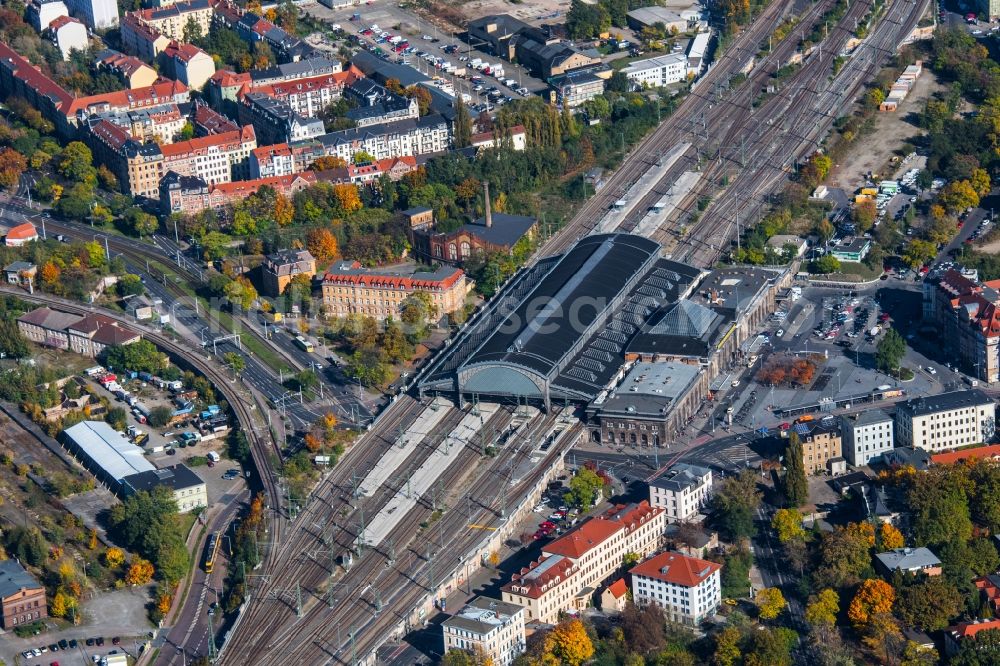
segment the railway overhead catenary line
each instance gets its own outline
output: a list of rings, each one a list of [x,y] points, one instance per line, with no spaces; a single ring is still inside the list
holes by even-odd
[[[703,126],[703,114],[711,109],[716,99],[702,91],[720,90],[729,85],[729,80],[757,55],[763,42],[784,19],[795,3],[795,0],[773,0],[734,40],[721,56],[695,85],[694,89],[680,104],[677,109],[627,155],[623,163],[610,177],[602,189],[589,198],[559,232],[545,243],[535,255],[536,259],[558,254],[564,251],[580,237],[590,232],[614,203],[668,150],[696,128]],[[810,15],[818,15],[818,6],[832,5],[832,0],[820,0],[806,12]],[[768,63],[775,54],[761,60]]]
[[[678,258],[701,265],[711,265],[732,241],[739,220],[740,225],[754,222],[763,212],[770,197],[781,189],[798,160],[816,150],[845,105],[854,99],[909,35],[927,9],[927,1],[891,0],[865,40],[858,46],[836,76],[832,75],[833,60],[840,51],[832,49],[817,52],[797,74],[801,76],[785,87],[782,93],[767,102],[767,106],[785,106],[785,112],[773,117],[780,119],[767,126],[741,127],[743,131],[754,136],[754,145],[760,149],[751,151],[747,167],[738,164],[718,165],[713,175],[720,178],[727,168],[735,175],[728,187],[719,194],[691,232],[680,239],[675,254]],[[677,227],[664,227],[654,238],[662,243],[669,243],[677,234]],[[693,197],[684,203],[689,212],[696,203]],[[839,27],[846,28],[854,25],[842,23]],[[839,40],[846,41],[845,29]]]

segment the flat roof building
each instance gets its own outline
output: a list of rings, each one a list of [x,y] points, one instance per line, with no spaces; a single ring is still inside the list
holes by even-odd
[[[485,597],[475,597],[454,615],[444,620],[442,626],[445,653],[452,649],[463,650],[473,654],[481,653],[487,657],[497,666],[509,666],[515,658],[524,652],[526,646],[524,617],[525,609],[519,605]]]
[[[103,421],[83,421],[63,431],[64,441],[73,454],[101,481],[117,492],[123,479],[131,475],[157,470],[145,457],[141,448],[133,444],[122,434]]]

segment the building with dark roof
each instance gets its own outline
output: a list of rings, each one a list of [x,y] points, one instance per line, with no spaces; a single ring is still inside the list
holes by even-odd
[[[90,357],[95,357],[108,346],[131,344],[142,338],[139,334],[129,329],[119,326],[118,322],[104,315],[94,313],[83,317],[42,307],[27,313],[18,318],[18,328],[25,337],[38,344],[71,351]]]
[[[344,90],[345,97],[356,102],[357,106],[348,110],[346,117],[355,122],[357,128],[409,119],[419,118],[419,107],[416,98],[409,98],[396,94],[368,78],[361,78],[347,85]]]
[[[517,275],[443,355],[439,355],[422,381],[421,391],[447,391],[460,395],[478,394],[500,400],[529,400],[549,408],[553,401],[591,401],[608,388],[623,364],[626,345],[653,312],[687,294],[698,271],[683,264],[660,258],[659,244],[631,234],[595,234],[583,238],[563,255],[541,260]]]
[[[712,471],[705,467],[681,462],[675,464],[649,482],[650,505],[665,509],[668,522],[693,521],[708,502],[712,493]]]
[[[299,250],[283,250],[267,256],[261,268],[263,276],[262,292],[266,295],[273,296],[280,296],[296,276],[303,275],[311,280],[317,271],[316,260],[307,249]]]
[[[621,380],[602,392],[586,408],[586,418],[590,441],[615,446],[664,446],[674,438],[701,405],[708,390],[707,372],[697,365],[669,361],[655,363],[637,362]]]
[[[988,441],[995,435],[996,403],[991,397],[978,389],[962,391],[955,391],[912,399],[897,404],[895,413],[896,439],[900,445],[918,448],[934,453]]]
[[[258,141],[265,145],[306,140],[325,134],[324,122],[318,117],[310,118],[298,114],[287,103],[257,92],[252,92],[244,95],[238,109],[240,123],[253,125]]]
[[[360,50],[351,58],[351,64],[356,67],[368,77],[383,85],[392,78],[397,81],[405,88],[423,82],[429,81],[430,77],[426,76],[410,66],[393,63],[365,50]]]
[[[485,197],[485,215],[454,230],[445,232],[434,230],[433,217],[428,225],[426,217],[411,218],[410,235],[412,250],[415,256],[427,262],[444,262],[458,265],[476,256],[495,252],[510,253],[521,239],[531,240],[535,235],[538,221],[532,217],[492,212],[487,185]]]
[[[208,507],[208,501],[206,484],[196,473],[184,464],[176,464],[171,466],[158,469],[145,471],[126,476],[120,480],[121,491],[126,495],[142,491],[151,492],[157,488],[164,487],[171,491],[176,502],[180,513],[186,513],[198,507]]]
[[[2,629],[10,630],[20,625],[34,622],[48,617],[45,592],[45,588],[14,559],[0,560],[0,607],[2,607]]]

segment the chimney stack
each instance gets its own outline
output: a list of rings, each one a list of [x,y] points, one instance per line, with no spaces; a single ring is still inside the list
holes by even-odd
[[[484,181],[485,210],[485,226],[488,228],[492,226],[491,201],[490,202],[489,186],[488,181]]]

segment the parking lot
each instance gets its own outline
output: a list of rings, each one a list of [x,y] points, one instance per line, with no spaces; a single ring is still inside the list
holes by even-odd
[[[439,87],[450,94],[468,95],[467,101],[478,111],[492,109],[513,99],[547,90],[547,84],[532,76],[525,68],[474,48],[459,39],[457,35],[441,31],[435,26],[406,11],[388,3],[378,3],[364,7],[333,10],[318,4],[308,5],[303,10],[323,21],[337,25],[348,35],[354,35],[364,47],[390,61],[408,65],[425,75],[439,82]],[[500,65],[503,75],[499,78],[493,75],[493,65]],[[350,20],[356,11],[361,14],[358,21]],[[481,69],[475,69],[471,64],[480,60]],[[390,40],[400,38],[395,44]],[[406,47],[398,48],[405,41]],[[488,65],[490,73],[484,73]]]
[[[135,655],[151,630],[146,614],[145,605],[150,598],[147,586],[103,593],[95,597],[82,601],[81,625],[73,626],[62,623],[67,628],[60,630],[50,630],[42,634],[28,638],[19,638],[12,632],[6,632],[0,642],[0,658],[7,664],[46,666],[55,662],[62,666],[79,666],[100,663],[101,658],[113,654]],[[39,651],[38,655],[26,657],[24,652]]]

